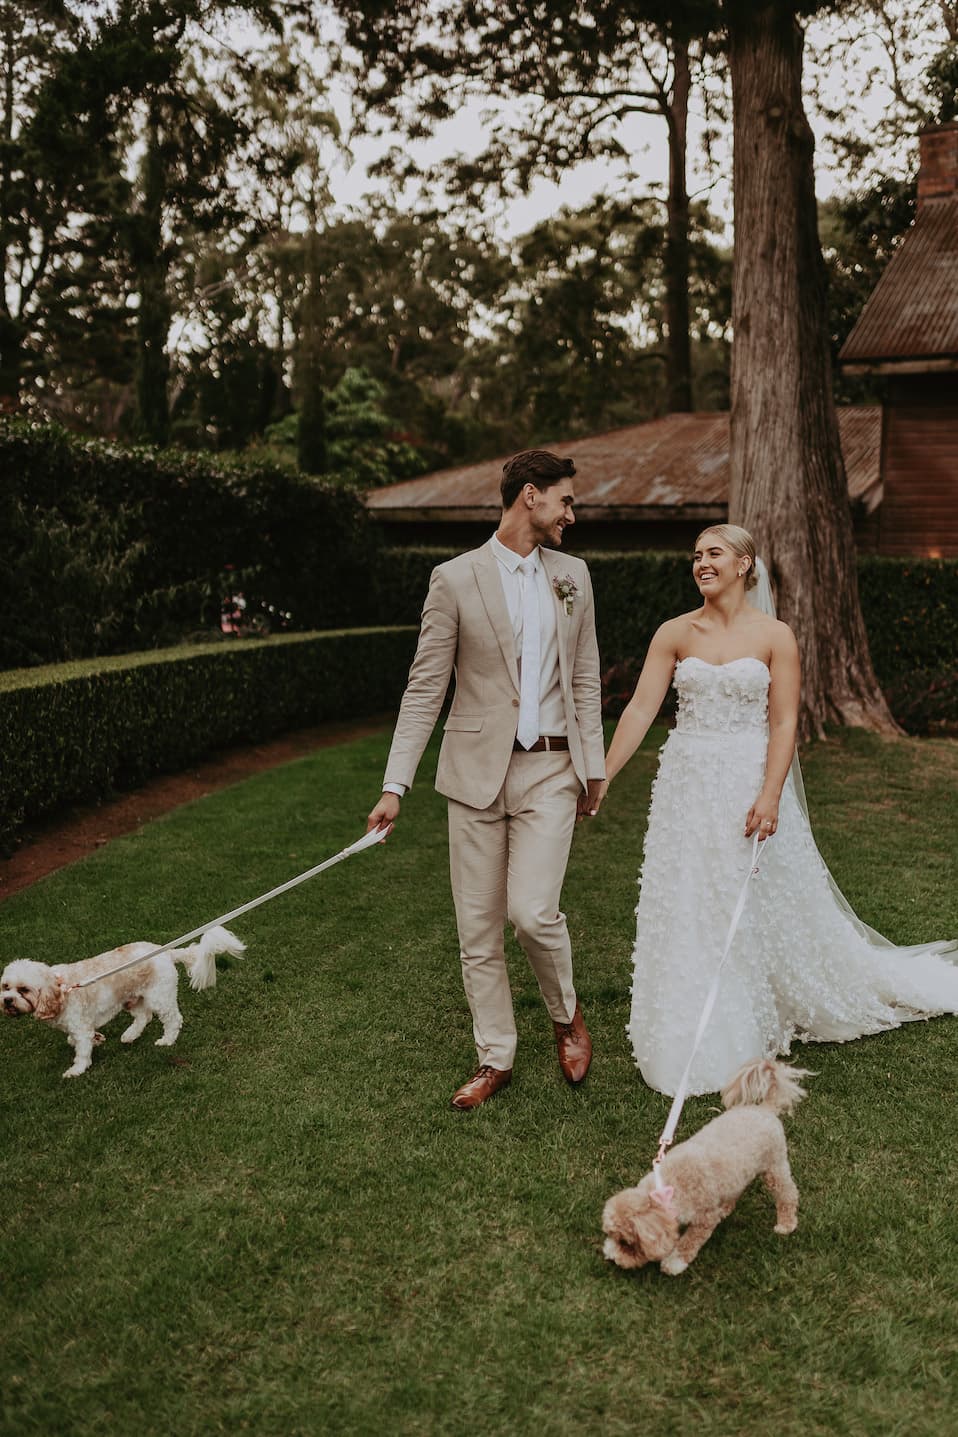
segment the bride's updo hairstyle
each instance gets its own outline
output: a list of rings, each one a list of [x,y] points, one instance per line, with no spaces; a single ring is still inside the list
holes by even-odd
[[[756,571],[756,547],[751,535],[742,527],[730,524],[720,524],[710,526],[701,532],[696,541],[696,547],[706,534],[713,534],[730,547],[737,556],[748,560],[749,567],[744,580],[745,589],[749,590],[756,586],[758,579]]]

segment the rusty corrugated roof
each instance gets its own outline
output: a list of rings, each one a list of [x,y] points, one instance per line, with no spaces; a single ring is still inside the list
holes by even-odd
[[[727,507],[729,474],[729,415],[724,413],[681,413],[596,435],[546,446],[561,456],[568,455],[576,462],[577,513],[589,519],[676,517],[714,519]],[[379,519],[495,519],[500,512],[499,485],[506,456],[480,463],[435,472],[367,493],[365,503],[372,514]],[[880,501],[880,406],[839,408],[839,423],[850,498],[864,501],[869,511]]]
[[[902,361],[958,359],[958,198],[925,201],[914,224],[887,265],[838,357],[843,364]]]

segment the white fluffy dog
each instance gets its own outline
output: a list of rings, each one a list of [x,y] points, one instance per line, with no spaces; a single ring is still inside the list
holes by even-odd
[[[676,1276],[685,1270],[722,1219],[730,1214],[741,1194],[759,1174],[776,1202],[776,1234],[789,1234],[797,1228],[798,1192],[790,1171],[784,1130],[777,1114],[791,1111],[806,1094],[799,1081],[809,1073],[765,1058],[744,1065],[721,1093],[726,1111],[665,1156],[659,1168],[665,1191],[657,1191],[653,1173],[647,1174],[636,1187],[626,1189],[608,1199],[603,1212],[604,1256],[625,1270],[658,1261],[663,1272]]]
[[[98,1029],[124,1009],[130,1012],[133,1020],[120,1037],[125,1044],[136,1040],[155,1015],[164,1027],[156,1046],[172,1046],[183,1025],[177,1001],[177,975],[175,963],[184,964],[190,975],[190,986],[196,990],[212,987],[216,981],[215,954],[224,953],[240,956],[246,946],[226,928],[214,927],[196,944],[147,959],[85,988],[70,988],[76,983],[153,951],[159,945],[146,942],[129,943],[85,961],[54,966],[23,959],[8,964],[0,978],[0,1006],[6,1016],[14,1017],[32,1014],[65,1032],[74,1050],[74,1061],[62,1076],[78,1077],[91,1066],[93,1046],[105,1040]]]

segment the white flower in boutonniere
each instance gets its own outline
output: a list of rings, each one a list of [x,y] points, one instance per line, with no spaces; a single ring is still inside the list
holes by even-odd
[[[567,616],[571,616],[573,611],[573,603],[579,593],[578,585],[570,575],[559,576],[553,578],[553,587],[558,597],[564,604]]]

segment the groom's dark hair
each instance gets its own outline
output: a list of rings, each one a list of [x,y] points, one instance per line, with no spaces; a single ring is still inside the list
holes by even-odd
[[[562,458],[548,451],[532,449],[516,454],[505,463],[500,488],[503,509],[511,508],[525,484],[531,483],[540,491],[548,489],[565,478],[570,478],[576,474],[576,467],[570,458]]]

